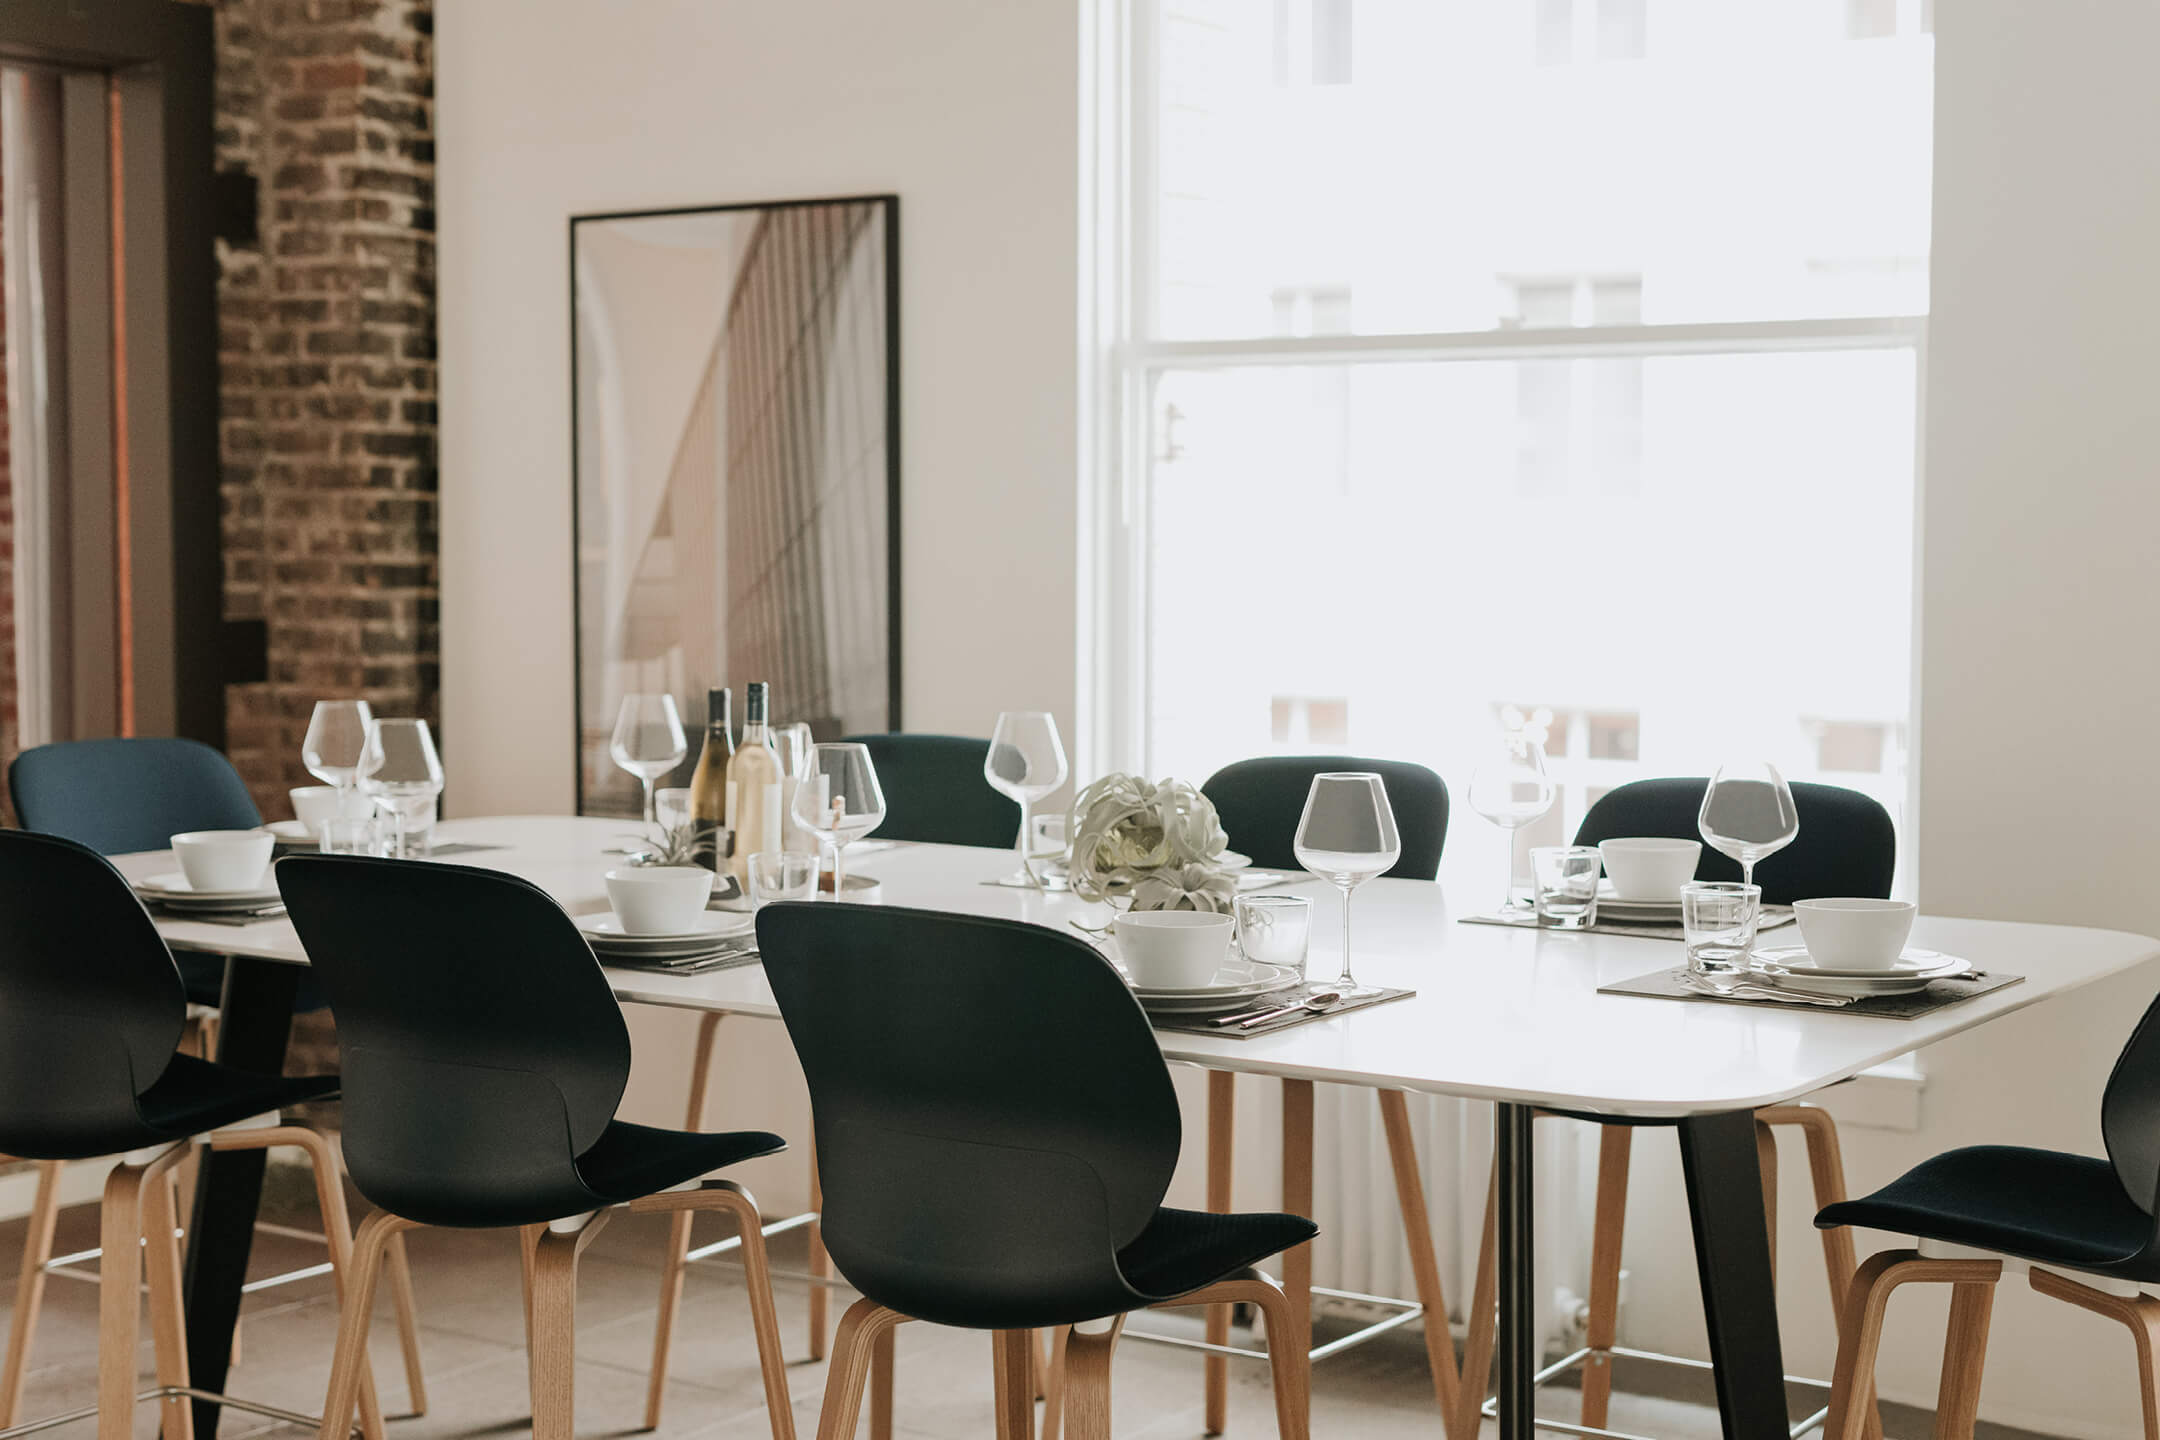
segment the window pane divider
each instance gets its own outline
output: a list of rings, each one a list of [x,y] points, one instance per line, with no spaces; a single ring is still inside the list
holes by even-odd
[[[1125,365],[1148,369],[1197,369],[1247,366],[1597,358],[1916,348],[1926,332],[1926,316],[1903,316],[1718,323],[1499,329],[1455,332],[1135,342],[1119,347]]]

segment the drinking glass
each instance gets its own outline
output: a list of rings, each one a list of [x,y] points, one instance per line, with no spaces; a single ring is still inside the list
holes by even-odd
[[[691,791],[686,787],[662,787],[655,792],[654,811],[656,821],[663,833],[663,838],[670,836],[691,822]]]
[[[1546,769],[1543,745],[1520,731],[1511,731],[1505,736],[1502,750],[1479,765],[1472,776],[1468,793],[1472,808],[1505,833],[1507,854],[1507,884],[1498,914],[1515,919],[1524,904],[1517,894],[1515,860],[1515,832],[1546,814],[1555,802],[1557,789]]]
[[[782,796],[782,849],[792,851],[814,848],[814,841],[793,817],[794,800],[814,742],[808,723],[796,722],[788,725],[774,727],[770,732],[775,752],[780,764]]]
[[[688,744],[672,694],[633,693],[623,697],[610,742],[610,754],[615,765],[637,777],[643,785],[643,820],[650,825],[656,821],[655,780],[671,771],[687,756]]]
[[[361,784],[378,807],[390,816],[394,826],[391,854],[400,858],[420,858],[409,853],[409,836],[417,821],[431,821],[434,804],[443,786],[443,772],[427,721],[417,719],[384,719],[371,722],[359,766]]]
[[[1400,857],[1400,837],[1381,775],[1367,772],[1322,773],[1314,776],[1293,843],[1294,856],[1306,870],[1334,884],[1343,895],[1342,966],[1336,988],[1345,1000],[1378,995],[1379,987],[1358,984],[1352,974],[1350,903],[1353,890],[1391,869]]]
[[[378,825],[373,816],[357,817],[334,816],[323,822],[320,829],[319,850],[322,854],[380,855],[382,850]]]
[[[1239,951],[1251,962],[1285,967],[1293,971],[1299,984],[1305,981],[1314,901],[1308,896],[1273,894],[1254,894],[1237,897],[1234,903],[1235,931]]]
[[[303,762],[309,772],[324,783],[338,788],[341,805],[357,783],[360,763],[373,715],[365,700],[327,700],[316,702],[303,741]]]
[[[1583,929],[1595,924],[1598,883],[1601,867],[1601,852],[1594,847],[1576,846],[1533,847],[1530,852],[1535,920],[1540,927],[1559,929]]]
[[[1690,882],[1681,889],[1681,907],[1688,971],[1698,974],[1723,973],[1745,968],[1755,940],[1760,914],[1761,887],[1746,883],[1725,881],[1717,882]]]
[[[1041,888],[1030,853],[1032,804],[1056,790],[1068,777],[1067,761],[1053,717],[1045,711],[1002,712],[998,717],[984,765],[984,777],[993,788],[1018,802],[1021,812],[1016,848],[1022,868],[1002,882]]]
[[[1743,883],[1751,883],[1754,864],[1793,842],[1799,827],[1797,812],[1790,789],[1776,766],[1765,760],[1747,760],[1720,765],[1707,788],[1698,818],[1698,829],[1705,843],[1741,864]]]
[[[861,743],[824,743],[812,747],[805,772],[798,787],[791,812],[799,823],[813,836],[834,849],[834,899],[845,899],[844,846],[874,831],[885,818],[885,801],[868,748]]]
[[[779,900],[808,900],[813,898],[819,872],[819,858],[816,854],[793,852],[761,852],[750,857],[748,863],[749,892],[753,910]]]

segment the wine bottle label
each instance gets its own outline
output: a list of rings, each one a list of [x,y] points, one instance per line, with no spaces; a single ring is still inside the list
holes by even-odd
[[[730,830],[736,829],[737,823],[737,782],[730,778],[725,784],[724,818],[722,823]]]

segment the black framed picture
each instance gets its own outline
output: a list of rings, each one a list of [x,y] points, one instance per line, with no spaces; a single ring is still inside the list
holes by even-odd
[[[610,758],[609,739],[624,696],[664,692],[675,696],[690,747],[672,783],[685,783],[697,756],[709,687],[769,682],[775,723],[807,722],[818,739],[899,728],[898,198],[884,195],[572,216],[571,257],[577,755],[580,814],[637,815],[641,785]]]

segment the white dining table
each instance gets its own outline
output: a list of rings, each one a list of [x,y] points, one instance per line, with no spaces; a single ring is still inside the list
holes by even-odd
[[[2112,930],[1921,916],[1912,943],[1964,957],[1981,970],[2022,975],[2024,981],[1906,1021],[1797,1006],[1747,1005],[1601,994],[1598,987],[1674,966],[1681,951],[1669,940],[1459,923],[1437,883],[1377,879],[1355,897],[1357,971],[1364,981],[1415,989],[1414,996],[1248,1039],[1157,1031],[1165,1058],[1219,1071],[1453,1096],[1496,1103],[1500,1280],[1499,1407],[1503,1440],[1528,1440],[1535,1361],[1530,1279],[1530,1120],[1540,1110],[1672,1125],[1679,1133],[1725,1434],[1772,1440],[1786,1435],[1787,1416],[1751,1111],[1800,1097],[1977,1025],[2160,957],[2160,940]],[[1068,921],[1100,926],[1107,911],[1073,896],[990,884],[1013,868],[1011,851],[932,845],[851,850],[848,871],[878,880],[878,902],[1024,920],[1074,935]],[[524,876],[575,914],[607,909],[604,881],[631,827],[610,819],[527,816],[454,820],[436,827],[435,842],[489,847],[443,858]],[[226,1030],[255,1028],[259,1052],[232,1058],[273,1069],[263,1058],[278,997],[250,1006],[245,990],[307,960],[290,922],[273,917],[240,927],[161,916],[158,927],[172,947],[229,956]],[[776,1019],[779,1012],[759,966],[679,976],[610,967],[610,985],[622,1002]],[[1312,973],[1325,978],[1338,965],[1339,903],[1329,885],[1309,880],[1294,887],[1320,898]],[[246,1215],[197,1218],[244,1262],[253,1195],[238,1181],[230,1198]],[[238,1288],[225,1260],[198,1268],[191,1255],[190,1352],[196,1351],[195,1289]],[[116,857],[114,864],[133,881],[174,867],[164,852]],[[213,1390],[225,1369],[215,1326],[226,1305],[206,1294],[202,1345],[217,1350]],[[201,1187],[209,1204],[219,1201],[214,1180]]]

